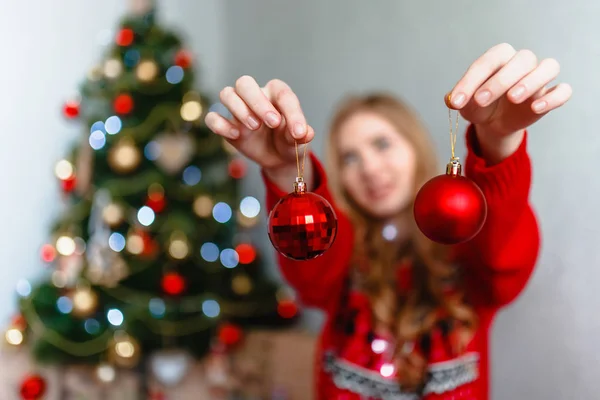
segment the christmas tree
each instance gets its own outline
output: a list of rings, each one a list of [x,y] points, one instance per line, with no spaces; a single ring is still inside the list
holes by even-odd
[[[82,135],[68,156],[56,163],[54,171],[63,194],[64,210],[53,227],[48,243],[41,247],[41,256],[49,272],[35,286],[22,281],[19,286],[20,316],[14,320],[6,333],[7,342],[16,346],[27,344],[40,363],[89,363],[107,368],[137,366],[143,357],[157,350],[178,349],[196,357],[203,357],[216,342],[226,347],[238,342],[245,326],[282,327],[294,322],[298,309],[288,289],[268,279],[264,273],[259,254],[250,231],[262,215],[259,200],[238,193],[239,181],[245,174],[245,161],[228,144],[203,125],[204,116],[210,107],[209,97],[194,89],[195,73],[193,58],[178,35],[157,24],[155,6],[150,2],[134,2],[139,8],[120,23],[112,45],[99,66],[92,69],[80,89],[80,97],[66,102],[63,112],[67,119],[82,126]]]

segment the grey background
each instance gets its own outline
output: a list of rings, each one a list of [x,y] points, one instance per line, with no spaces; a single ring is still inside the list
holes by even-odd
[[[507,41],[517,48],[531,48],[540,58],[555,57],[562,65],[560,80],[571,83],[575,95],[568,105],[546,117],[530,129],[529,148],[534,168],[532,200],[541,224],[544,250],[534,276],[523,295],[500,315],[495,326],[492,343],[493,399],[595,399],[600,372],[599,355],[600,320],[597,316],[600,300],[598,263],[600,239],[598,201],[600,182],[596,177],[600,143],[597,126],[600,60],[600,2],[594,0],[446,1],[252,0],[161,0],[162,21],[184,33],[198,58],[203,88],[217,97],[218,91],[243,74],[255,76],[261,85],[273,78],[282,78],[296,90],[308,119],[318,133],[312,149],[321,157],[328,119],[335,102],[347,91],[390,90],[411,102],[435,136],[440,162],[448,159],[447,111],[441,99],[475,58],[494,44]],[[79,128],[60,119],[60,105],[75,91],[81,79],[102,53],[101,37],[110,35],[127,2],[114,0],[98,2],[32,0],[26,3],[1,1],[0,29],[5,57],[0,66],[0,79],[5,94],[0,101],[1,120],[0,173],[3,179],[0,240],[0,259],[3,265],[0,283],[0,307],[4,324],[15,311],[14,285],[20,278],[33,279],[41,274],[38,250],[60,205],[53,174],[54,163],[66,152],[68,140],[76,137]],[[245,184],[246,193],[261,198],[264,194],[257,168],[252,168]],[[263,224],[256,231],[264,237],[262,247],[271,262],[272,274],[277,274]],[[322,321],[318,313],[310,313],[303,325],[316,333]]]

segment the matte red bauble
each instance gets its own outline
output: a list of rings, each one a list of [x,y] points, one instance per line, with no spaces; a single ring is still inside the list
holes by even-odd
[[[305,260],[312,259],[321,255],[328,250],[335,240],[337,232],[337,217],[330,203],[322,197],[306,190],[306,185],[301,178],[297,178],[294,187],[294,191],[281,199],[270,212],[268,231],[270,241],[277,251],[288,258],[295,260]]]
[[[470,240],[479,233],[485,222],[487,215],[487,206],[485,198],[480,188],[471,180],[461,175],[461,166],[457,158],[453,157],[447,167],[446,174],[435,177],[424,184],[417,194],[414,206],[414,216],[418,227],[424,235],[433,241],[443,244],[457,244]]]

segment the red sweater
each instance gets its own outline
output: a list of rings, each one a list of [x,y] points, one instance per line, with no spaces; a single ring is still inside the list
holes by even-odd
[[[499,164],[488,166],[480,156],[474,130],[470,127],[466,134],[468,153],[464,167],[465,175],[477,183],[485,195],[488,206],[488,217],[482,230],[474,239],[456,248],[459,265],[466,270],[467,287],[466,296],[476,311],[479,321],[478,330],[462,355],[456,358],[447,350],[440,327],[433,330],[426,343],[416,344],[422,353],[426,345],[429,364],[429,372],[422,398],[429,400],[448,399],[489,400],[489,335],[492,322],[498,310],[512,301],[519,295],[529,280],[538,256],[540,241],[538,226],[529,202],[531,167],[526,148],[527,135],[517,151]],[[397,377],[390,361],[393,343],[389,338],[379,338],[372,332],[371,311],[366,296],[349,288],[349,273],[354,236],[351,221],[335,206],[327,186],[327,177],[320,162],[311,154],[315,175],[315,192],[327,199],[335,208],[338,218],[338,234],[335,242],[324,255],[306,262],[293,261],[280,255],[278,259],[284,277],[296,290],[303,305],[319,308],[326,313],[327,319],[319,342],[317,365],[317,400],[361,400],[365,399],[400,400],[418,399],[418,395],[406,393],[396,382]],[[267,207],[269,211],[285,193],[263,175],[267,190]],[[398,285],[402,288],[402,278],[399,274]]]

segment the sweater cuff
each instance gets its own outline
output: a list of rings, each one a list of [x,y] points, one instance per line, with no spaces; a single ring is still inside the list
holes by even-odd
[[[526,198],[528,197],[531,181],[531,165],[527,149],[527,137],[528,133],[527,130],[520,145],[516,151],[508,157],[497,164],[489,165],[481,155],[479,144],[473,123],[468,128],[466,135],[466,142],[468,151],[465,166],[465,175],[474,181],[482,190],[488,202],[498,201],[502,201],[508,198],[514,198],[516,194],[522,195]]]

